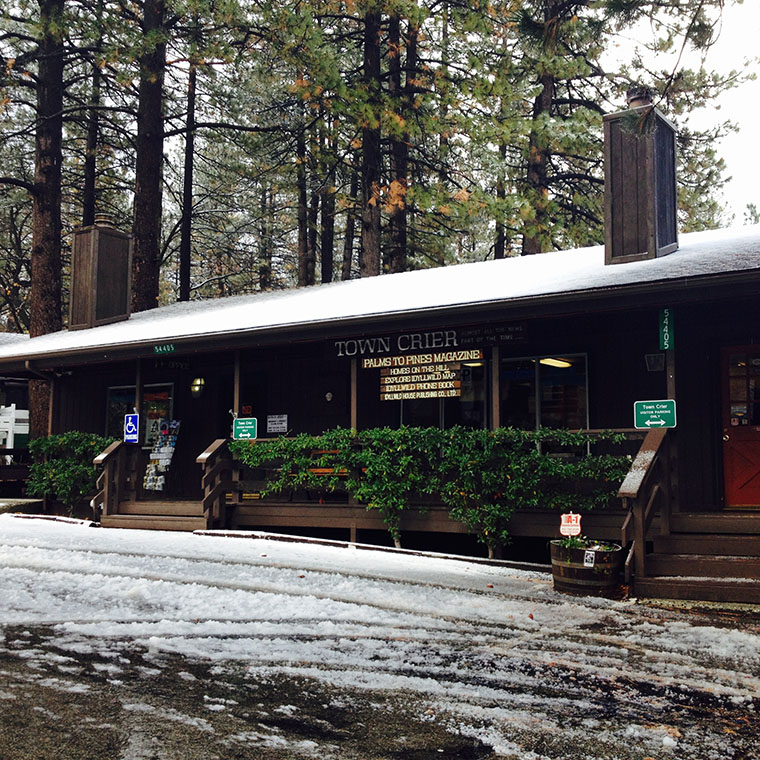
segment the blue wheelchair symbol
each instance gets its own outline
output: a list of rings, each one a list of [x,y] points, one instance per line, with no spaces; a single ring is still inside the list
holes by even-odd
[[[126,414],[124,420],[124,431],[123,440],[128,443],[139,443],[139,414]]]

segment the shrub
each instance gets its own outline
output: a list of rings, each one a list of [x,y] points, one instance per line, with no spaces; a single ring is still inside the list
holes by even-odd
[[[92,496],[96,490],[96,471],[92,460],[115,439],[102,437],[94,434],[72,431],[31,440],[28,446],[33,460],[27,483],[27,493],[32,496],[53,498],[63,503],[72,512],[80,504]]]
[[[613,498],[630,464],[625,456],[586,454],[586,447],[600,439],[618,443],[625,437],[616,433],[591,434],[558,430],[522,431],[510,428],[487,430],[456,427],[450,429],[401,427],[397,429],[379,428],[357,431],[340,428],[316,436],[303,434],[291,439],[283,438],[261,441],[233,441],[229,447],[249,468],[269,468],[263,495],[304,487],[331,491],[341,488],[369,509],[377,509],[397,545],[400,541],[400,519],[415,495],[435,495],[448,507],[452,518],[465,524],[491,550],[509,541],[507,523],[516,510],[544,507],[560,509],[587,510],[603,506]],[[551,447],[553,454],[541,453]],[[557,455],[560,449],[568,455]]]

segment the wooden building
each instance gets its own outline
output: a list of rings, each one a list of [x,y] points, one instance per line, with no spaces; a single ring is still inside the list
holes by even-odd
[[[602,247],[398,274],[296,290],[173,305],[133,315],[121,321],[0,345],[0,374],[52,377],[51,432],[75,429],[122,436],[125,414],[140,409],[142,432],[131,468],[142,477],[162,419],[181,422],[161,491],[133,482],[129,496],[112,483],[103,519],[104,525],[157,525],[185,529],[206,526],[212,518],[211,503],[225,497],[207,476],[216,460],[214,442],[229,438],[234,414],[258,419],[260,437],[321,431],[338,426],[454,425],[633,429],[636,401],[672,399],[677,403],[677,427],[650,437],[646,476],[631,477],[620,512],[590,519],[584,530],[619,538],[628,507],[654,494],[652,508],[668,514],[650,525],[626,526],[629,541],[639,532],[637,591],[689,595],[688,581],[667,589],[650,578],[664,575],[757,578],[760,567],[760,323],[757,294],[760,283],[760,228],[684,235],[679,250],[662,257],[606,266]],[[341,527],[355,535],[380,526],[373,514],[349,504],[239,501],[236,524],[254,527]],[[413,366],[457,364],[457,389],[448,395],[439,386],[388,383],[387,366]],[[548,512],[515,518],[514,535],[556,535],[557,514]],[[427,516],[411,516],[402,529],[461,532],[465,529],[432,510]],[[758,595],[757,584],[713,581],[718,597],[737,590]],[[667,442],[669,458],[659,474],[651,463],[660,461]]]
[[[81,430],[123,437],[126,416],[139,411],[141,428],[130,443],[117,443],[99,458],[106,467],[96,504],[105,526],[189,529],[227,524],[260,528],[343,529],[353,541],[382,526],[376,514],[349,502],[327,502],[304,493],[285,501],[250,500],[239,466],[226,449],[234,418],[257,418],[259,437],[319,432],[337,427],[449,426],[636,430],[638,452],[620,492],[620,509],[584,517],[584,532],[632,545],[627,573],[638,594],[760,602],[760,227],[677,236],[674,138],[670,124],[637,92],[628,112],[605,116],[606,246],[396,274],[294,290],[172,305],[129,316],[129,242],[102,221],[76,233],[71,330],[0,345],[0,375],[51,378],[50,432]],[[462,535],[466,530],[433,505],[425,514],[415,512],[402,519],[401,531]],[[516,537],[556,536],[559,515],[540,510],[514,516],[509,531]],[[624,123],[632,116],[647,128],[633,135]]]

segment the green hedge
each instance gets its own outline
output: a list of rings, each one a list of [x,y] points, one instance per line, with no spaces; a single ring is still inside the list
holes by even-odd
[[[94,495],[96,488],[96,469],[92,462],[94,458],[116,439],[103,437],[94,434],[72,431],[66,433],[30,440],[29,448],[33,461],[30,469],[26,492],[32,496],[53,498],[63,503],[72,514],[76,507]]]
[[[435,496],[448,507],[452,518],[463,523],[491,549],[508,542],[507,521],[516,510],[550,507],[563,511],[589,510],[610,503],[631,463],[627,456],[585,454],[587,445],[602,440],[620,444],[625,437],[615,433],[591,434],[557,430],[522,431],[504,427],[493,431],[456,427],[450,429],[402,427],[398,429],[380,428],[358,431],[340,428],[316,436],[303,434],[291,439],[230,442],[231,449],[247,467],[267,469],[268,480],[263,495],[304,487],[330,491],[343,489],[369,509],[377,509],[397,545],[400,539],[400,517],[415,495]],[[327,474],[313,471],[320,468],[333,471]]]

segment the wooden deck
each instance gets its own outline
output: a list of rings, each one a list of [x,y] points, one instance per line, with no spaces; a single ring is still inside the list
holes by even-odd
[[[625,578],[635,596],[643,597],[760,603],[760,512],[738,511],[687,513],[677,512],[672,454],[665,430],[649,432],[619,492],[623,509],[596,511],[582,515],[582,533],[593,538],[619,542],[630,549]],[[278,531],[322,529],[346,531],[341,538],[359,542],[363,531],[385,531],[379,512],[349,501],[347,494],[300,491],[262,499],[241,475],[242,466],[229,453],[225,439],[218,439],[196,460],[203,466],[203,499],[198,502],[141,498],[134,453],[117,442],[95,460],[105,464],[95,502],[102,510],[101,524],[105,527],[174,530],[241,528]],[[437,503],[420,503],[401,516],[402,545],[404,533],[453,534],[468,535],[466,526],[450,518],[447,508]],[[521,511],[510,520],[508,529],[516,544],[522,537],[555,539],[559,534],[560,515],[554,510]]]

